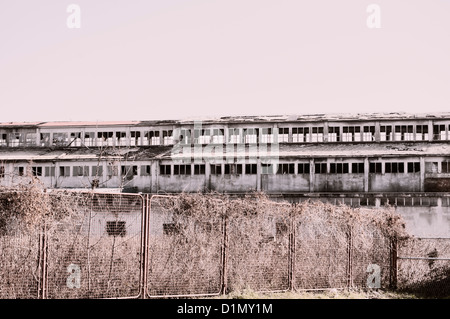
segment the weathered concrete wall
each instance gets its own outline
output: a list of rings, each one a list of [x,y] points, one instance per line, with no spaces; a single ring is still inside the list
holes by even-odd
[[[364,192],[364,174],[315,174],[314,179],[314,192]]]
[[[252,192],[257,190],[257,175],[247,175],[242,174],[238,175],[211,175],[209,179],[208,188],[211,190],[219,192]]]
[[[418,237],[450,237],[450,207],[396,207],[396,211],[405,218],[406,227],[407,231],[411,234]]]
[[[309,174],[291,175],[261,175],[261,190],[269,192],[310,192],[310,180]]]
[[[207,186],[207,182],[206,175],[170,175],[172,176],[159,175],[157,182],[157,190],[161,192],[197,192],[205,191]]]
[[[368,182],[369,184],[369,191],[372,192],[421,192],[420,185],[420,173],[386,173],[384,174],[369,174]]]

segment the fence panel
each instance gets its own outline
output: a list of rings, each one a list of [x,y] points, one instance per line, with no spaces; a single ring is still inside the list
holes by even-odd
[[[294,286],[295,289],[316,289],[339,288],[347,287],[348,245],[347,238],[339,236],[332,232],[324,232],[319,228],[314,228],[312,223],[296,220],[295,224],[295,235]]]
[[[257,291],[275,291],[286,290],[290,288],[289,280],[290,276],[290,227],[289,210],[282,204],[265,202],[262,207],[257,208],[257,212],[253,214],[243,211],[230,217],[227,224],[228,256],[227,270],[228,276],[227,286],[231,290],[251,289]]]
[[[351,264],[351,286],[361,288],[380,288],[384,289],[390,287],[392,282],[391,273],[391,243],[389,239],[381,234],[375,233],[371,236],[364,236],[364,238],[357,239],[357,237],[352,239],[351,245],[352,249]]]
[[[198,205],[195,213],[189,214],[184,213],[184,207],[179,207],[180,203],[176,197],[153,195],[150,204],[148,243],[149,256],[147,270],[147,292],[149,297],[197,295],[216,295],[221,293],[223,254],[223,219],[217,212],[209,211],[207,205]]]
[[[450,292],[450,238],[413,238],[399,243],[398,254],[398,287],[400,290],[433,296],[448,296]]]
[[[0,299],[34,299],[39,297],[42,274],[41,270],[43,254],[42,242],[39,230],[28,232],[16,229],[11,232],[4,234],[0,237]]]
[[[136,297],[140,294],[142,231],[144,197],[134,194],[117,194],[85,193],[65,197],[64,200],[72,205],[71,212],[48,226],[48,298],[109,298]]]

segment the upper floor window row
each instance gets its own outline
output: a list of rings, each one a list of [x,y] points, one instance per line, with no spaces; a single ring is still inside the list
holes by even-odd
[[[163,145],[172,145],[179,142],[183,144],[218,144],[229,143],[233,144],[240,143],[252,144],[257,143],[298,143],[355,142],[413,141],[450,141],[450,124],[389,124],[383,123],[379,124],[341,125],[331,123],[327,126],[305,125],[278,127],[210,128],[151,129],[133,130],[115,130],[59,132],[46,132],[42,133],[30,132],[0,132],[0,146],[15,147],[38,146],[48,147],[52,146],[99,147]]]

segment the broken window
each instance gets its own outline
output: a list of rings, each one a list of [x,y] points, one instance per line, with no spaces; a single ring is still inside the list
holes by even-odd
[[[323,142],[323,134],[324,128],[322,127],[312,127],[311,134],[309,137],[307,134],[307,142]]]
[[[141,145],[140,136],[141,138],[141,132],[139,131],[130,131],[130,146],[134,146]]]
[[[242,174],[242,164],[225,164],[224,169],[224,173],[228,175],[237,175]]]
[[[363,141],[372,141],[374,140],[375,132],[375,126],[363,126]]]
[[[419,140],[417,141],[423,140],[427,140],[429,139],[428,130],[428,125],[416,125],[416,127],[415,140]]]
[[[278,164],[277,174],[294,174],[294,164],[292,163],[281,163],[283,164]]]
[[[278,142],[281,143],[285,142],[289,142],[289,128],[285,127],[287,128],[278,128]]]
[[[204,175],[205,173],[205,164],[195,164],[194,167],[194,175]]]
[[[433,125],[433,140],[445,140],[447,139],[446,134],[446,130],[445,125]]]
[[[121,176],[130,179],[134,178],[132,177],[138,175],[138,169],[136,165],[122,165],[121,168]]]
[[[261,173],[264,174],[270,174],[270,175],[275,173],[275,164],[261,164]]]
[[[53,145],[56,146],[67,146],[69,142],[69,137],[68,133],[53,133]]]
[[[315,163],[315,167],[314,165],[315,170],[315,174],[326,174],[327,172],[327,164],[325,163]]]
[[[77,176],[89,176],[89,166],[74,166],[72,172],[72,176],[76,177]]]
[[[355,174],[363,174],[364,172],[364,163],[362,162],[358,163],[352,163],[352,173]]]
[[[171,130],[164,130],[162,131],[163,137],[163,144],[166,145],[172,145],[173,143],[173,131]]]
[[[249,128],[243,130],[244,143],[257,143],[258,141],[259,129],[257,128]]]
[[[224,142],[224,130],[222,129],[212,129],[212,143],[219,144],[223,144]]]
[[[151,175],[151,165],[141,165],[141,176],[147,176]]]
[[[55,168],[54,166],[48,167],[49,166],[45,167],[45,176],[48,177],[54,177],[55,175]]]
[[[209,144],[211,141],[211,130],[209,129],[194,129],[194,143],[197,144]]]
[[[2,133],[1,135],[0,133],[0,146],[7,146],[7,135],[6,133]]]
[[[261,130],[260,143],[274,143],[274,139],[273,130],[272,128],[262,128]]]
[[[369,173],[382,173],[382,163],[380,162],[371,162],[369,165]]]
[[[401,125],[399,126],[395,126],[395,140],[409,141],[414,140],[414,138],[413,125]]]
[[[36,144],[36,133],[26,133],[25,136],[25,144],[28,146],[35,146]]]
[[[241,143],[240,132],[238,128],[229,128],[228,133],[229,131],[229,143],[235,144],[236,143]]]
[[[24,176],[25,174],[25,167],[21,166],[20,167],[16,167],[15,169],[15,173],[19,176]]]
[[[386,162],[385,165],[385,173],[404,173],[404,163],[402,162]]]
[[[103,174],[103,166],[97,165],[91,167],[91,174],[92,176],[101,177]]]
[[[118,166],[113,164],[108,164],[107,169],[107,175],[110,177],[114,176],[118,176]]]
[[[330,174],[341,174],[348,173],[349,171],[349,164],[347,163],[330,163]]]
[[[391,141],[393,140],[392,131],[392,126],[388,125],[390,126],[385,125],[381,125],[380,128],[380,141]]]
[[[309,128],[307,127],[294,127],[296,128],[292,128],[293,142],[305,142],[306,140],[306,136],[308,135],[309,137]]]
[[[12,147],[17,147],[21,145],[21,141],[22,135],[21,133],[10,133],[9,136],[9,146]]]
[[[38,176],[42,176],[42,167],[40,167],[32,166],[31,171],[32,175],[37,177]]]
[[[119,132],[114,132],[116,133],[116,137],[115,142],[116,140],[116,145],[121,146],[126,146],[127,144],[127,136],[126,132],[122,131],[117,131]]]
[[[310,164],[308,163],[298,163],[298,174],[310,174]]]
[[[340,141],[340,127],[329,127],[328,130],[328,142],[336,142]]]
[[[160,131],[148,131],[144,133],[145,140],[144,138],[144,145],[159,145],[161,144],[160,137]]]
[[[211,175],[221,175],[222,173],[222,165],[220,164],[212,164],[210,165]]]
[[[343,126],[343,130],[342,139],[343,142],[360,141],[361,141],[361,134],[360,127],[358,126]]]
[[[5,174],[5,167],[4,166],[0,166],[0,178],[4,178]]]
[[[191,164],[180,164],[182,165],[175,164],[173,168],[174,172],[174,175],[191,175]]]
[[[114,141],[113,136],[114,136],[114,132],[97,132],[97,146],[112,146],[114,145]]]
[[[50,146],[50,133],[40,133],[40,146],[41,146],[45,147]]]
[[[63,177],[67,177],[70,176],[70,166],[60,166],[59,169],[59,176]]]
[[[160,167],[160,175],[171,175],[171,167],[170,163],[169,165],[164,165],[162,164],[158,167]]]
[[[420,162],[408,162],[407,165],[407,172],[410,173],[415,173],[420,172]]]
[[[84,137],[84,145],[89,147],[90,146],[96,146],[96,136],[95,132],[85,132]]]
[[[257,173],[257,164],[245,164],[245,174],[250,175],[258,174]]]
[[[81,138],[81,132],[72,132],[74,133],[70,133],[69,145],[73,147],[80,147],[82,145]]]
[[[442,161],[441,164],[441,173],[450,173],[450,162],[448,161]]]

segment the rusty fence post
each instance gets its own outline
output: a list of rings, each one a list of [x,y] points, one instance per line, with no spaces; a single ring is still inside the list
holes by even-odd
[[[288,276],[289,286],[289,290],[292,291],[295,289],[295,257],[296,249],[295,222],[295,216],[291,216],[290,221],[289,242],[289,269]]]
[[[223,223],[222,230],[223,234],[222,253],[222,263],[221,268],[222,266],[221,290],[221,294],[224,295],[227,293],[228,271],[228,229],[227,231],[228,219],[226,215],[223,218]]]
[[[141,299],[146,299],[147,289],[148,261],[148,256],[149,234],[149,229],[150,209],[151,201],[149,198],[149,194],[145,194],[145,196],[142,196],[142,208],[141,243],[140,251],[141,255],[140,272],[140,279],[141,277],[140,286],[141,290],[140,291]]]
[[[398,271],[398,242],[397,238],[393,238],[390,242],[390,289],[397,289]]]
[[[38,288],[37,295],[38,299],[47,299],[47,279],[48,275],[47,268],[48,250],[47,235],[47,231],[45,222],[39,235],[38,258],[38,268],[39,272],[38,283]]]
[[[347,233],[347,260],[347,288],[352,288],[353,284],[352,276],[353,270],[353,250],[352,235],[352,231],[350,227]]]

